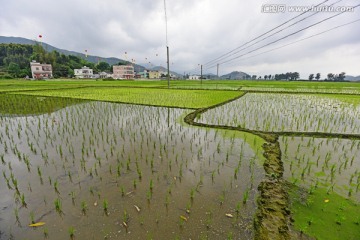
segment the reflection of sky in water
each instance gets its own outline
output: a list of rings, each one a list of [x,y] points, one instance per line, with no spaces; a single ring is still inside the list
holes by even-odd
[[[210,110],[202,114],[199,122],[213,124],[233,126],[240,126],[247,129],[256,130],[281,132],[281,131],[304,132],[348,133],[355,134],[360,134],[360,105],[356,106],[350,104],[346,104],[337,99],[325,98],[309,95],[266,94],[258,93],[250,93],[237,100],[219,107]]]

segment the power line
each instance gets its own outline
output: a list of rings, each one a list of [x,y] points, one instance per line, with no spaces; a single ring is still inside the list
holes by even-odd
[[[281,38],[264,45],[255,49],[250,51],[243,54],[230,59],[219,63],[220,64],[228,63],[241,57],[249,54],[263,48],[268,46],[285,39],[298,33],[315,26],[326,21],[336,17],[346,12],[341,12],[339,13],[324,19],[320,21],[306,27],[292,33],[285,36]],[[360,4],[359,4],[355,6],[352,8],[354,9],[360,6]],[[208,69],[213,67],[217,65],[216,64],[206,68]]]
[[[315,15],[320,13],[321,12],[316,12],[308,16],[303,18],[290,25],[275,32],[257,41],[252,44],[241,49],[237,51],[235,51],[230,54],[228,54],[228,56],[217,59],[219,60],[230,57],[231,56],[238,54],[238,53],[251,47],[279,33],[297,24]],[[336,2],[328,6],[332,6],[344,0],[340,0]]]
[[[332,28],[331,28],[316,34],[301,39],[284,45],[276,48],[271,49],[267,51],[259,53],[255,55],[241,59],[242,60],[248,59],[264,54],[280,49],[288,46],[291,45],[298,43],[311,38],[321,35],[339,28],[344,27],[348,25],[353,24],[360,21],[360,19],[355,20]]]
[[[212,60],[204,64],[205,65],[207,65],[222,58],[244,46],[250,43],[267,34],[286,24],[299,17],[305,14],[311,10],[309,9],[306,11],[305,11],[298,15],[290,19],[279,25],[264,33],[254,38],[247,42],[246,42],[238,47],[224,54],[219,57]],[[314,7],[317,7],[329,1],[330,0],[325,0]]]

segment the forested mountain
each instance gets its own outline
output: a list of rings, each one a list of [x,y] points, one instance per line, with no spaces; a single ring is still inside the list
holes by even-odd
[[[32,45],[24,44],[0,44],[0,78],[23,78],[27,76],[31,77],[30,63],[33,59],[38,62],[51,64],[53,68],[53,75],[55,78],[64,77],[72,77],[74,74],[74,69],[78,69],[84,66],[87,66],[95,70],[93,72],[111,71],[111,65],[106,62],[100,62],[96,64],[85,60],[77,56],[71,55],[66,55],[55,50],[50,52],[46,51],[41,44]]]
[[[67,56],[72,55],[72,56],[76,56],[89,62],[96,64],[100,62],[105,62],[109,64],[110,65],[115,65],[119,63],[120,62],[126,64],[124,63],[130,62],[125,60],[113,57],[107,57],[109,58],[104,57],[96,56],[88,54],[72,51],[67,50],[55,47],[51,45],[44,42],[42,42],[41,45],[45,50],[47,52],[51,52],[55,51],[61,54],[63,54]],[[35,45],[39,44],[39,42],[35,40],[31,40],[26,38],[18,37],[14,37],[0,36],[0,43],[4,43],[9,44],[11,43],[16,44],[20,44]],[[138,71],[144,71],[145,68],[142,66],[137,64],[133,64],[135,69]]]

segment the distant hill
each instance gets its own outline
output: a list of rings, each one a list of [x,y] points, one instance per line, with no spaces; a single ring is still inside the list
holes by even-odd
[[[349,81],[360,81],[360,76],[356,76],[356,77],[348,75],[347,77],[346,75],[344,80]]]
[[[237,71],[234,71],[230,73],[225,75],[223,75],[219,78],[221,79],[238,80],[245,79],[249,79],[251,76],[246,73]]]
[[[74,55],[93,63],[96,63],[100,61],[106,62],[111,65],[117,64],[120,62],[127,62],[125,60],[113,57],[108,58],[104,58],[99,56],[95,56],[89,55],[87,56],[83,53],[61,49],[48,44],[44,42],[41,43],[44,49],[49,52],[56,51],[63,54],[68,55]],[[38,43],[36,40],[32,40],[20,37],[12,37],[0,36],[0,43],[4,43],[8,44],[10,43],[23,44],[34,45]],[[144,71],[145,67],[144,67],[140,65],[134,64],[134,67],[135,71]]]
[[[150,69],[151,70],[158,71],[167,72],[167,68],[160,66],[156,66]],[[182,75],[177,73],[178,72],[170,71],[170,74],[176,75],[175,76],[180,78],[181,76],[182,78]]]

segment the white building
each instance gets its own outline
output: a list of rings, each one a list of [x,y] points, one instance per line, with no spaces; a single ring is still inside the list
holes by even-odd
[[[41,64],[35,61],[31,61],[30,64],[32,76],[33,79],[46,79],[51,78],[53,77],[52,70],[52,65],[50,64]]]
[[[112,78],[114,76],[110,73],[104,72],[100,72],[99,74],[99,78],[104,79],[108,78]]]
[[[93,78],[93,70],[88,67],[85,66],[80,69],[74,69],[74,74],[76,78],[82,78],[80,79],[89,78]]]
[[[190,75],[189,78],[191,80],[200,80],[201,76],[197,75]]]

